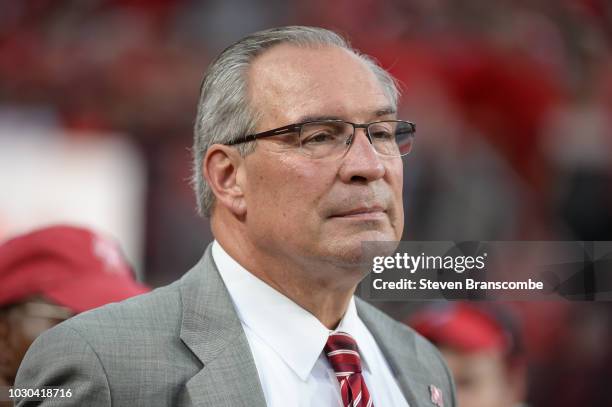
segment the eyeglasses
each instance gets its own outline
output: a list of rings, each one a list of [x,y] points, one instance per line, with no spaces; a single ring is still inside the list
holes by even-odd
[[[416,126],[411,122],[400,120],[384,120],[363,124],[359,124],[338,120],[319,120],[293,124],[255,134],[245,136],[225,144],[234,145],[252,141],[261,138],[284,135],[290,135],[289,142],[301,151],[305,155],[312,158],[337,157],[347,152],[353,142],[356,128],[363,128],[370,143],[379,155],[389,157],[399,157],[407,155],[411,151],[414,139]]]

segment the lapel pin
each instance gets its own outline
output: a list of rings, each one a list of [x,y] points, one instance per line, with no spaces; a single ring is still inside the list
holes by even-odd
[[[444,407],[443,396],[442,392],[439,388],[432,384],[433,385],[429,385],[429,388],[431,396],[431,402],[437,406],[440,407]]]

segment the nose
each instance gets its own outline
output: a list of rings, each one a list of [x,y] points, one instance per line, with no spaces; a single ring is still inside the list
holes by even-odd
[[[365,129],[357,128],[355,132],[352,142],[347,151],[342,159],[342,164],[339,172],[342,180],[347,183],[354,182],[360,182],[365,183],[374,181],[383,177],[386,170],[379,156],[370,142]]]

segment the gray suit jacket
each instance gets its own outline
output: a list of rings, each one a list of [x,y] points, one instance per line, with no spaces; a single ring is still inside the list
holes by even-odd
[[[41,405],[108,406],[236,406],[265,407],[265,400],[248,342],[228,292],[214,263],[210,245],[200,262],[179,280],[170,285],[120,303],[111,304],[76,316],[41,335],[30,348],[19,370],[15,387],[56,386],[73,391],[71,399],[46,399]],[[397,379],[398,383],[411,407],[433,406],[429,386],[434,385],[442,390],[446,407],[455,405],[452,379],[446,366],[433,346],[408,328],[398,323],[365,302],[357,300],[357,312],[377,341]]]

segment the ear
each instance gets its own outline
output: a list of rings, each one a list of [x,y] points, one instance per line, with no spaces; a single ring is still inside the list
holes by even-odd
[[[243,183],[244,159],[235,148],[219,144],[214,144],[208,149],[203,161],[203,175],[216,197],[216,205],[221,205],[225,207],[236,216],[243,217],[246,213],[246,202],[244,198]]]

